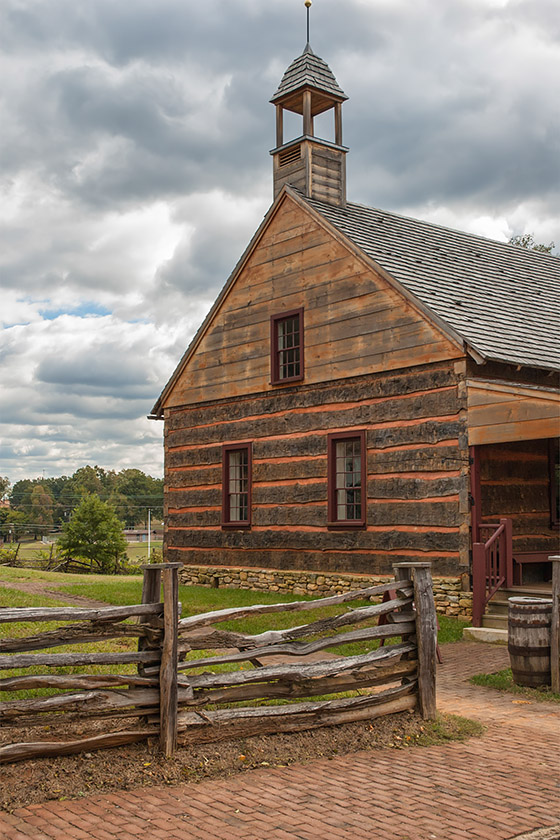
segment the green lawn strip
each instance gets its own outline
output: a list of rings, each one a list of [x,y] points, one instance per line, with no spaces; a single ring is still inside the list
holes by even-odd
[[[394,747],[421,746],[429,746],[441,744],[451,741],[461,741],[474,736],[480,736],[486,731],[486,727],[478,721],[455,715],[438,713],[436,720],[432,721],[425,721],[420,728],[420,732],[406,739],[402,739],[400,743],[392,743]]]
[[[507,668],[498,672],[489,674],[477,674],[470,678],[470,682],[477,685],[511,693],[517,695],[539,702],[547,702],[560,703],[560,694],[553,692],[546,687],[538,687],[533,688],[519,685],[513,682],[512,672],[511,668]]]

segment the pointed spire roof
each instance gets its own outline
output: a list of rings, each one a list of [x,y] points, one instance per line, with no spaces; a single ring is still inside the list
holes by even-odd
[[[270,101],[273,103],[306,86],[311,87],[341,101],[348,98],[341,89],[334,75],[325,61],[314,53],[309,43],[307,43],[303,53],[293,61],[285,72],[278,88]]]

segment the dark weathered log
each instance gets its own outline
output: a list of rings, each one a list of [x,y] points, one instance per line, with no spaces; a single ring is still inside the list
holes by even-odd
[[[309,711],[294,712],[290,713],[291,706],[274,707],[276,714],[263,714],[259,717],[255,716],[246,718],[214,721],[210,724],[201,718],[198,725],[185,723],[181,714],[179,719],[180,733],[179,740],[182,745],[191,744],[216,742],[227,739],[236,739],[276,732],[299,731],[360,720],[370,720],[381,716],[414,709],[418,700],[415,695],[409,694],[374,705]],[[257,713],[263,709],[246,710]],[[186,731],[181,731],[184,726]]]
[[[194,688],[200,688],[223,687],[231,685],[259,682],[265,682],[269,680],[288,680],[298,683],[311,678],[340,674],[373,665],[377,663],[384,664],[392,659],[399,658],[405,653],[416,648],[413,643],[404,643],[386,647],[366,654],[362,654],[350,657],[341,657],[309,664],[283,664],[268,666],[247,671],[242,670],[228,673],[190,675],[187,682]],[[179,670],[183,667],[181,663]]]
[[[436,660],[437,638],[437,620],[435,608],[430,563],[419,562],[410,565],[404,572],[410,574],[410,568],[414,568],[414,594],[416,613],[416,630],[418,653],[418,685],[420,710],[424,719],[435,719],[437,713],[436,704]]]
[[[310,679],[297,684],[287,681],[281,681],[228,687],[223,689],[195,689],[193,698],[185,701],[180,700],[180,704],[188,707],[227,703],[248,702],[265,699],[291,699],[360,690],[388,683],[416,675],[417,660],[410,660],[405,662],[401,661],[389,666],[364,669],[340,676]]]
[[[348,642],[363,641],[404,635],[414,633],[415,627],[414,622],[402,622],[389,625],[371,627],[339,634],[307,643],[296,642],[280,644],[273,644],[241,651],[229,654],[219,654],[214,657],[208,657],[196,660],[190,660],[181,664],[180,669],[184,670],[232,662],[239,662],[274,655],[304,656],[321,650],[339,646]]]
[[[315,388],[299,389],[296,406],[301,409],[382,397],[391,397],[443,388],[456,384],[457,378],[451,363],[440,364],[413,367],[401,372],[384,372],[365,377],[354,377],[335,382],[329,381]],[[189,428],[238,420],[245,421],[247,409],[244,401],[234,399],[215,404],[192,408],[186,411],[182,408],[171,409],[169,420],[170,432],[183,428]],[[295,396],[284,388],[273,393],[267,392],[266,396],[256,395],[251,401],[252,413],[258,416],[283,411],[293,412]],[[234,433],[231,439],[242,440],[243,436]]]
[[[85,666],[95,664],[153,663],[159,662],[159,655],[158,651],[150,652],[131,652],[124,653],[102,653],[88,654],[84,653],[34,654],[6,655],[0,657],[0,670],[31,667],[36,666],[61,667],[66,666]]]
[[[5,608],[0,611],[0,623],[15,622],[33,622],[61,620],[66,621],[111,621],[115,619],[124,619],[132,616],[149,615],[163,615],[163,603],[135,605],[120,607],[85,608],[77,607]]]
[[[132,624],[131,623],[95,622],[60,627],[56,630],[30,636],[20,639],[8,639],[0,642],[0,652],[19,652],[29,650],[38,650],[71,644],[86,643],[115,638],[126,637],[148,637],[155,641],[162,636],[160,631],[143,624]]]
[[[87,717],[94,716],[96,712],[110,712],[126,709],[131,716],[136,713],[146,714],[142,707],[158,705],[159,693],[157,688],[134,688],[129,690],[93,690],[70,694],[61,694],[48,697],[15,700],[2,703],[0,709],[0,719],[2,723],[10,721],[18,717],[58,711],[81,712]],[[182,687],[180,691],[181,702],[186,702],[193,697],[192,687]]]
[[[134,730],[105,734],[67,742],[49,742],[19,743],[0,747],[0,764],[4,764],[32,758],[46,757],[73,754],[81,752],[114,747],[144,740],[157,734],[157,728],[147,728],[140,730]]]
[[[137,676],[133,674],[125,675],[97,674],[99,675],[46,675],[13,677],[0,680],[0,691],[11,691],[30,690],[42,688],[75,689],[95,690],[96,689],[130,685],[141,686],[156,686],[160,683],[157,678],[146,678]]]
[[[167,568],[162,568],[162,574],[164,598],[164,635],[161,653],[160,676],[160,745],[162,750],[167,758],[171,757],[176,749],[177,741],[177,701],[178,697],[177,680],[177,642],[178,620],[178,570],[181,564],[167,564]]]
[[[182,635],[192,649],[202,649],[222,647],[232,647],[256,650],[271,644],[277,644],[326,632],[341,627],[363,622],[391,612],[398,607],[411,604],[412,598],[397,598],[378,604],[349,611],[349,612],[318,620],[306,625],[302,625],[282,630],[273,630],[252,636],[245,636],[241,634],[231,634],[230,638],[219,635],[215,639],[213,632],[202,635],[198,633]],[[225,643],[218,646],[218,641]]]
[[[184,618],[179,621],[179,632],[185,629],[192,629],[223,621],[238,619],[251,615],[257,615],[270,613],[311,610],[376,596],[396,587],[394,582],[382,584],[310,601],[297,601],[263,605],[255,605],[244,607],[231,608],[204,613]],[[410,583],[402,582],[399,588],[406,595],[411,594]]]

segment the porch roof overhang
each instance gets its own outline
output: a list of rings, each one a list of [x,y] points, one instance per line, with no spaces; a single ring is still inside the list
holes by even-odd
[[[468,432],[469,445],[476,445],[558,437],[560,433],[560,388],[547,389],[540,386],[520,384],[499,380],[468,379],[467,384]]]

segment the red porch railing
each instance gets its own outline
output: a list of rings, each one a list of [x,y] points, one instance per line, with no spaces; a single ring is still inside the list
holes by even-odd
[[[485,531],[491,532],[486,542],[473,542],[473,625],[477,627],[481,626],[483,616],[488,602],[501,586],[505,585],[508,589],[513,583],[512,528],[512,520],[507,518],[502,518],[499,523],[479,523],[479,530],[481,534]]]

